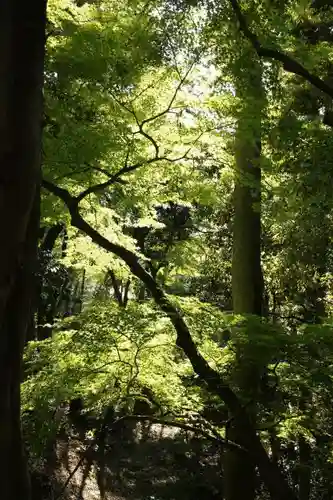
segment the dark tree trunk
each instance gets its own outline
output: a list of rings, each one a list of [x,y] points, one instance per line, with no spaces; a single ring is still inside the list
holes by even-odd
[[[299,487],[299,500],[309,500],[311,491],[311,449],[309,444],[302,435],[299,439],[299,475],[298,479]]]
[[[22,2],[15,0],[3,0],[0,4],[0,130],[1,134],[0,153],[0,228],[1,234],[0,257],[0,455],[0,487],[2,500],[28,500],[30,496],[28,476],[24,458],[20,425],[20,389],[22,353],[28,326],[31,320],[32,266],[36,259],[38,216],[38,187],[40,172],[43,68],[45,35],[46,1]]]
[[[131,283],[131,281],[132,280],[128,279],[124,287],[123,294],[123,307],[126,308],[128,303],[128,299],[129,291]]]
[[[279,464],[280,452],[280,444],[279,439],[276,433],[276,431],[274,428],[269,431],[270,440],[269,438],[270,443],[271,453],[271,461],[277,465]]]
[[[223,464],[224,474],[224,492],[226,500],[237,500],[242,499],[247,500],[255,497],[256,486],[255,465],[248,453],[236,450],[228,449],[225,453]],[[226,435],[228,440],[239,443],[243,441],[243,434],[247,430],[243,430],[237,421],[234,421],[227,430]]]
[[[38,274],[35,279],[35,290],[34,295],[36,303],[37,319],[37,329],[35,328],[35,333],[34,337],[40,340],[48,339],[52,334],[52,329],[49,325],[53,323],[54,317],[54,308],[50,307],[50,297],[43,298],[43,277],[49,261],[51,259],[53,250],[56,242],[61,233],[66,229],[63,223],[53,224],[46,232],[44,229],[44,237],[39,249],[39,265]],[[29,335],[29,340],[31,340],[31,335]]]
[[[40,203],[39,190],[37,190],[27,229],[27,236],[24,246],[24,259],[18,273],[7,304],[6,313],[2,326],[1,334],[9,338],[7,349],[8,354],[7,365],[3,367],[10,380],[10,386],[7,395],[9,399],[9,410],[8,417],[11,421],[11,446],[10,453],[6,458],[10,464],[9,476],[16,493],[13,498],[29,498],[29,480],[20,427],[20,382],[22,378],[22,357],[25,340],[33,313],[33,287],[34,283],[33,279],[37,261],[37,243],[39,219],[39,211]],[[0,391],[1,397],[4,392]]]
[[[120,307],[123,307],[123,300],[120,286],[119,282],[116,277],[114,272],[111,270],[109,270],[109,274],[113,288],[114,292],[114,295]]]
[[[128,301],[128,296],[130,284],[130,280],[128,279],[125,284],[124,286],[122,282],[122,281],[117,279],[113,271],[109,270],[109,274],[113,288],[114,292],[114,295],[120,307],[125,308],[126,308]]]

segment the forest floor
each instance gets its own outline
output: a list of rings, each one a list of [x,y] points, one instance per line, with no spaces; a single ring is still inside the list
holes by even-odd
[[[78,439],[58,440],[56,465],[52,471],[44,471],[53,486],[45,489],[44,493],[34,496],[34,500],[86,500],[213,500],[221,497],[221,458],[220,449],[214,444],[187,435],[183,432],[160,424],[153,424],[146,428],[142,428],[142,424],[137,424],[130,438],[119,435],[105,447],[103,456]]]

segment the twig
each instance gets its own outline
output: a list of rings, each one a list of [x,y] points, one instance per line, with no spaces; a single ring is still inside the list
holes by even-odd
[[[141,123],[141,126],[156,120],[156,119],[161,117],[168,113],[172,107],[177,95],[193,68],[196,61],[195,59],[190,65],[184,75],[179,82],[169,103],[167,107],[162,111],[158,113],[154,116],[149,118],[144,119]]]

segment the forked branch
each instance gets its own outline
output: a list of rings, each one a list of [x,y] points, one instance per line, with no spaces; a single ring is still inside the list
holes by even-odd
[[[165,161],[170,163],[174,163],[186,158],[194,144],[198,141],[202,134],[202,132],[198,138],[196,138],[191,147],[187,150],[185,154],[179,157],[171,158],[164,156],[160,156],[160,148],[156,139],[144,129],[145,125],[154,121],[170,112],[177,95],[187,78],[194,65],[194,60],[180,80],[171,98],[167,107],[162,111],[151,117],[145,119],[140,122],[135,111],[113,95],[114,101],[134,117],[138,127],[138,130],[134,132],[134,135],[140,134],[150,142],[154,148],[155,152],[154,156],[147,160],[140,161],[130,165],[128,164],[129,156],[129,150],[127,153],[125,163],[123,167],[119,171],[112,175],[109,174],[106,169],[98,167],[91,167],[95,170],[105,174],[109,177],[107,181],[91,186],[80,193],[75,199],[78,203],[89,195],[107,188],[117,182],[121,182],[121,177],[126,174],[130,173],[146,165],[156,162]]]
[[[181,160],[186,158],[192,148],[189,148],[184,155],[174,158],[170,158],[163,156],[154,156],[153,158],[146,160],[130,165],[125,164],[119,171],[112,175],[109,175],[109,179],[107,181],[91,186],[82,192],[74,198],[78,203],[90,194],[96,193],[120,181],[122,176],[126,174],[130,173],[144,166],[157,162],[165,161],[170,163],[174,163]]]

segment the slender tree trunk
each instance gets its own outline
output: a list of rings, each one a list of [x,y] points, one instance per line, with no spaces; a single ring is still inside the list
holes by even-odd
[[[233,245],[232,276],[233,311],[237,314],[251,314],[262,315],[263,297],[263,280],[261,266],[261,215],[260,211],[261,199],[261,174],[260,165],[261,143],[260,127],[263,97],[259,94],[261,87],[261,67],[257,64],[258,75],[250,76],[253,86],[252,95],[243,95],[244,104],[239,116],[235,142],[235,155],[236,165],[234,197]]]
[[[311,449],[309,444],[302,435],[299,439],[299,472],[298,476],[299,490],[299,500],[309,500],[311,491]]]
[[[236,450],[228,449],[224,455],[224,490],[225,500],[237,500],[241,499],[248,500],[255,498],[255,493],[256,479],[254,462],[251,460],[251,456],[248,453]],[[235,418],[227,431],[227,439],[233,442],[243,443],[243,435],[245,431],[237,420]]]
[[[241,82],[237,79],[237,93],[241,97],[242,107],[239,112],[237,130],[235,140],[235,156],[236,164],[234,198],[232,279],[233,309],[235,314],[249,314],[262,315],[263,299],[263,282],[261,266],[261,217],[260,213],[261,187],[260,155],[261,151],[261,118],[263,102],[263,94],[261,80],[261,66],[252,53],[253,64],[251,71],[243,77]],[[249,455],[237,450],[228,450],[225,456],[224,464],[225,480],[225,500],[254,500],[256,487],[256,472],[254,463]],[[239,388],[244,392],[258,385],[258,368],[250,363],[243,367],[238,380]],[[240,444],[244,443],[244,430],[236,418],[233,418],[227,430],[227,438]],[[255,408],[250,409],[252,422],[255,422]]]
[[[271,453],[271,461],[277,465],[279,464],[280,450],[280,444],[279,439],[276,433],[276,429],[274,428],[269,431],[270,440],[269,438],[270,443]]]
[[[82,311],[84,298],[85,289],[86,277],[86,271],[84,268],[82,275],[80,291],[80,298],[78,313],[79,315]]]
[[[38,340],[44,340],[52,336],[52,329],[49,325],[53,323],[54,317],[54,308],[50,307],[50,297],[47,293],[47,298],[43,297],[43,276],[48,264],[52,257],[52,252],[59,236],[65,229],[64,223],[53,224],[47,231],[39,248],[39,264],[38,275],[35,279],[35,290],[34,295],[36,303],[35,308],[37,312],[37,329],[34,336]],[[28,339],[31,340],[31,334]]]
[[[126,308],[128,303],[128,299],[129,291],[131,283],[131,281],[129,278],[126,282],[126,283],[123,290],[123,307]]]
[[[22,2],[18,0],[3,0],[0,4],[0,130],[1,134],[0,153],[0,228],[1,234],[0,257],[0,454],[0,487],[2,500],[29,500],[29,483],[25,464],[20,427],[20,389],[22,352],[28,325],[31,318],[32,274],[32,264],[35,260],[36,254],[38,207],[38,190],[40,163],[41,139],[43,66],[45,37],[46,1]]]
[[[109,275],[112,283],[114,294],[119,306],[122,307],[123,307],[123,300],[121,291],[120,286],[119,280],[117,280],[117,279],[114,272],[111,270],[109,270]]]

